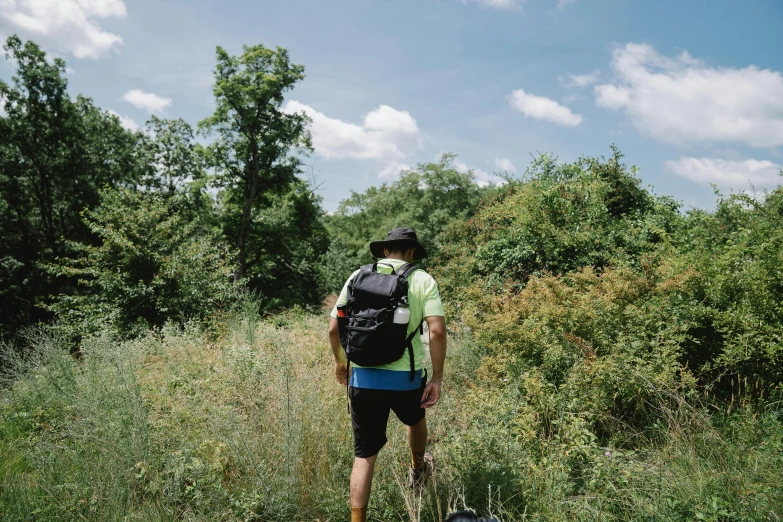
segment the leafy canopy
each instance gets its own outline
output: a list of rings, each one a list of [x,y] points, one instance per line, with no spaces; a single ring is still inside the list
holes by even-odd
[[[401,173],[400,178],[392,183],[370,188],[363,193],[352,193],[349,198],[341,202],[338,211],[326,220],[331,239],[330,249],[325,257],[322,270],[322,283],[325,293],[339,290],[351,272],[361,264],[371,261],[369,246],[370,241],[384,239],[389,230],[399,227],[409,227],[415,230],[420,241],[426,247],[431,258],[437,256],[443,244],[441,232],[452,223],[465,220],[472,215],[484,190],[477,185],[470,172],[464,173],[457,171],[454,165],[455,154],[444,154],[438,162],[419,164],[416,168]]]
[[[225,213],[237,216],[224,230],[238,250],[236,280],[243,279],[248,275],[248,254],[252,244],[262,239],[253,225],[255,212],[269,205],[273,197],[287,192],[301,171],[302,159],[298,153],[306,153],[312,148],[305,114],[285,114],[281,109],[285,93],[304,77],[304,66],[289,63],[288,51],[279,47],[275,50],[257,46],[243,46],[242,56],[232,56],[218,46],[214,93],[216,105],[215,113],[200,122],[199,127],[204,133],[217,135],[215,141],[207,147],[207,159],[215,174],[214,184],[224,190],[223,204]]]
[[[12,333],[22,326],[50,318],[39,305],[44,304],[48,295],[71,291],[74,282],[67,279],[52,279],[39,265],[72,256],[71,242],[92,242],[93,234],[80,218],[83,208],[93,208],[100,202],[100,187],[135,186],[143,174],[143,158],[138,149],[140,135],[128,132],[121,126],[118,118],[94,106],[91,100],[80,96],[73,100],[68,93],[64,61],[59,58],[48,60],[45,53],[33,42],[22,42],[17,36],[10,36],[4,45],[5,55],[15,69],[10,83],[0,82],[0,214],[0,335]]]
[[[85,213],[84,222],[100,241],[94,245],[73,245],[79,255],[75,260],[64,260],[48,267],[53,274],[78,279],[82,292],[69,295],[60,295],[52,308],[59,316],[61,325],[72,339],[108,328],[127,338],[170,322],[182,323],[190,319],[199,319],[229,304],[232,296],[230,253],[202,223],[172,209],[163,194],[141,192],[128,189],[106,190],[102,192],[102,206]]]

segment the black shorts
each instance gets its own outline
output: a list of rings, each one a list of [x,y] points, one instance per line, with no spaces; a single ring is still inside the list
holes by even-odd
[[[421,407],[422,388],[408,391],[381,390],[350,387],[349,392],[352,424],[354,436],[354,452],[356,457],[368,458],[377,454],[387,441],[386,434],[386,429],[390,411],[394,411],[399,420],[407,426],[413,426],[425,417],[425,409]]]

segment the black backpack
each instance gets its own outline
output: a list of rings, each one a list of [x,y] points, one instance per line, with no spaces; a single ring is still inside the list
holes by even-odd
[[[337,307],[340,340],[349,361],[362,366],[373,367],[393,362],[401,358],[407,348],[410,360],[410,381],[415,379],[415,367],[412,340],[421,328],[421,324],[409,335],[407,334],[408,324],[394,324],[393,319],[394,313],[401,301],[408,298],[408,276],[419,267],[408,263],[396,270],[392,267],[392,274],[385,274],[377,271],[378,262],[362,266],[347,288],[347,302]]]

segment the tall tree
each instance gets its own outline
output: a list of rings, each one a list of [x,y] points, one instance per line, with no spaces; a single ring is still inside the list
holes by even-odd
[[[226,190],[226,203],[239,211],[239,219],[235,226],[229,226],[226,231],[236,242],[238,258],[235,280],[247,277],[248,245],[251,238],[254,208],[268,206],[271,197],[287,191],[301,171],[301,154],[312,150],[310,135],[307,129],[308,119],[305,114],[288,114],[281,110],[285,93],[304,77],[304,66],[290,63],[287,50],[279,47],[275,50],[257,46],[243,46],[242,56],[232,56],[218,46],[214,91],[216,106],[214,114],[199,123],[199,127],[204,133],[217,135],[217,139],[208,149],[209,162],[215,170],[216,185]]]
[[[207,180],[203,147],[194,142],[193,128],[182,119],[162,119],[153,115],[146,125],[147,129],[143,148],[146,153],[146,163],[150,167],[142,182],[147,191],[157,192],[165,198],[169,207],[174,211],[180,212],[192,219],[199,218],[205,223],[210,223],[213,212],[211,197],[205,191]]]
[[[0,334],[10,334],[19,327],[45,317],[38,305],[42,298],[58,293],[71,282],[51,279],[39,265],[70,254],[69,241],[88,242],[94,237],[81,219],[81,210],[95,207],[99,201],[99,187],[134,184],[139,180],[141,171],[136,151],[139,135],[123,130],[117,118],[95,107],[89,99],[82,97],[72,100],[67,91],[64,60],[57,58],[49,61],[43,51],[33,42],[22,42],[17,36],[10,36],[4,47],[6,57],[14,64],[16,71],[10,83],[0,82],[0,224]]]

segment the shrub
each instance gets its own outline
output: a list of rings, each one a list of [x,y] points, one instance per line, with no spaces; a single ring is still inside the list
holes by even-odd
[[[617,150],[609,160],[583,158],[572,164],[560,164],[548,156],[539,157],[523,179],[498,188],[482,202],[473,218],[448,229],[449,242],[435,270],[447,298],[488,354],[481,371],[492,377],[492,382],[518,382],[527,374],[542,380],[547,399],[540,402],[573,411],[602,442],[618,435],[617,420],[627,429],[644,430],[661,420],[647,408],[649,384],[692,398],[698,390],[723,409],[739,399],[752,400],[769,396],[783,385],[783,336],[779,303],[783,300],[783,281],[779,267],[783,258],[783,189],[772,191],[759,200],[743,195],[720,197],[715,212],[694,211],[682,216],[672,200],[655,196],[639,187],[638,179],[621,165]],[[547,408],[536,411],[546,419],[552,412]]]
[[[682,257],[681,264],[691,266],[700,276],[693,280],[684,296],[690,311],[692,325],[683,348],[685,359],[693,369],[699,371],[701,380],[712,393],[729,400],[745,395],[757,398],[765,397],[783,382],[783,310],[780,305],[783,300],[783,194],[783,188],[777,188],[759,201],[744,194],[719,196],[715,212],[691,211],[675,238]]]
[[[615,149],[613,156],[604,161],[584,157],[573,164],[561,164],[548,155],[541,156],[532,163],[523,179],[509,182],[484,199],[472,219],[455,223],[444,237],[444,246],[437,271],[447,292],[459,295],[474,283],[480,284],[484,291],[497,294],[522,288],[531,275],[562,274],[588,266],[598,270],[612,266],[630,266],[638,269],[641,255],[661,249],[680,220],[677,204],[667,198],[655,197],[639,187],[639,180],[620,163],[622,155]]]
[[[190,221],[171,209],[161,194],[137,192],[127,189],[107,190],[102,193],[102,204],[98,209],[84,213],[85,222],[99,239],[98,245],[73,245],[80,255],[75,261],[62,260],[61,264],[48,266],[51,271],[60,276],[78,277],[83,292],[73,295],[60,295],[52,308],[60,318],[59,328],[66,330],[72,338],[95,333],[106,327],[114,329],[123,337],[137,335],[153,327],[159,328],[169,321],[181,324],[192,317],[198,319],[228,303],[233,294],[229,253],[216,239],[214,234],[196,220]]]

